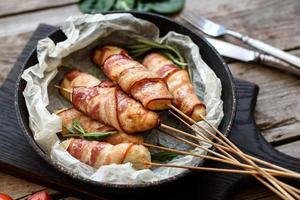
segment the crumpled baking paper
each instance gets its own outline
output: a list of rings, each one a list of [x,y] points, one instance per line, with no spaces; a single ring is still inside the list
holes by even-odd
[[[136,37],[141,36],[176,45],[183,54],[193,72],[193,82],[198,95],[203,99],[207,107],[207,119],[216,126],[218,126],[223,116],[223,103],[220,98],[221,94],[221,85],[220,81],[215,74],[204,62],[201,58],[198,47],[192,41],[188,36],[182,35],[175,32],[170,32],[162,38],[159,38],[159,30],[154,24],[144,20],[133,17],[131,14],[111,14],[105,15],[97,14],[95,15],[84,15],[77,17],[70,17],[66,22],[61,25],[61,29],[67,37],[66,40],[55,44],[50,38],[46,38],[39,41],[37,47],[37,52],[38,64],[30,67],[23,72],[22,77],[27,83],[26,87],[23,93],[29,114],[30,127],[34,135],[34,138],[41,148],[50,156],[53,162],[79,176],[97,181],[118,184],[137,184],[161,180],[178,174],[183,172],[184,169],[160,167],[151,169],[135,170],[130,163],[122,164],[118,165],[114,164],[95,169],[79,161],[70,155],[61,145],[56,133],[60,132],[62,127],[60,118],[56,114],[51,114],[53,110],[65,107],[72,107],[69,103],[59,95],[58,90],[52,86],[59,83],[63,76],[64,72],[75,68],[92,74],[103,80],[106,78],[101,71],[94,66],[90,59],[93,47],[109,44],[125,47]],[[171,148],[183,149],[186,150],[191,148],[186,145],[181,143],[155,129],[148,134],[144,135],[146,142],[158,143]],[[200,163],[201,159],[190,156],[178,156],[168,163],[183,165],[196,165]],[[173,121],[168,112],[162,112],[161,117],[163,122],[178,128],[188,130],[183,124],[179,125]],[[200,148],[193,151],[203,154],[206,154]]]

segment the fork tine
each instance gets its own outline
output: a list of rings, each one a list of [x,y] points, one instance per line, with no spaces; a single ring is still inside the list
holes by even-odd
[[[223,35],[225,31],[225,29],[224,27],[209,20],[203,17],[191,12],[185,12],[182,14],[182,18],[189,23],[195,27],[208,35],[215,37]]]
[[[201,27],[205,24],[205,20],[203,20],[203,18],[199,16],[197,16],[194,14],[189,12],[189,13],[184,12],[182,16],[184,20],[185,20],[191,24],[195,26],[196,25],[201,26]]]

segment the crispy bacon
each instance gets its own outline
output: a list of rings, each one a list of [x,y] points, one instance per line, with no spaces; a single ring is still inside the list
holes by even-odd
[[[157,74],[150,71],[148,69],[138,62],[129,57],[125,50],[117,47],[111,46],[105,46],[95,50],[93,56],[93,60],[95,64],[102,67],[103,71],[109,79],[118,84],[121,88],[124,91],[143,104],[143,106],[151,110],[159,110],[166,109],[171,102],[173,98],[169,92],[165,83]]]
[[[67,109],[62,109],[55,112],[61,119],[62,121],[62,133],[63,135],[68,134],[68,131],[66,127],[72,127],[72,124],[75,119],[79,121],[85,131],[90,132],[103,132],[116,131],[113,127],[106,125],[103,124],[88,117],[79,111],[74,108],[71,108]],[[140,144],[143,142],[143,138],[139,135],[129,135],[125,133],[119,131],[119,132],[108,137],[102,140],[114,145],[121,143],[127,142],[131,143]]]
[[[169,90],[174,98],[172,104],[186,114],[191,117],[196,121],[200,121],[202,119],[200,114],[205,116],[206,112],[206,108],[204,103],[198,98],[189,78],[187,71],[179,68],[175,66],[173,62],[160,54],[156,53],[151,53],[145,57],[143,61],[143,65],[147,67],[150,70],[156,73],[161,78],[165,81],[167,85]]]
[[[92,141],[88,141],[83,139],[76,139],[72,138],[63,142],[62,145],[71,155],[82,162],[87,164],[95,168],[98,168],[105,165],[109,165],[115,163],[115,164],[132,163],[134,168],[139,169],[145,169],[151,167],[146,163],[151,161],[150,151],[142,145],[130,143],[122,143],[115,145],[110,144],[105,142]]]
[[[89,79],[93,83],[97,82],[96,80],[100,81],[91,75],[81,72],[80,73],[76,72],[77,77],[70,81],[67,74],[62,82],[65,87],[64,88],[72,91],[72,96],[68,95],[64,97],[71,101],[75,108],[79,110],[89,117],[104,124],[111,126],[120,131],[127,133],[135,133],[149,130],[159,125],[159,118],[157,114],[151,111],[146,110],[142,105],[122,92],[119,88],[109,81],[105,81],[93,87],[85,87],[82,83],[89,85],[93,85],[88,82]],[[77,80],[80,84],[74,84],[73,80]],[[79,81],[84,77],[85,81]]]

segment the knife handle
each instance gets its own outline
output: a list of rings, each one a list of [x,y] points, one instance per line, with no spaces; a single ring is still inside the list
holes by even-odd
[[[240,33],[229,30],[227,30],[226,33],[227,34],[237,38],[241,40],[245,43],[255,48],[263,51],[268,54],[280,59],[286,62],[296,66],[296,67],[300,68],[300,58],[289,53],[283,51],[277,48],[258,40],[256,40],[248,36],[240,34]]]
[[[300,76],[300,68],[297,67],[281,60],[273,56],[267,55],[268,54],[264,54],[257,52],[255,52],[256,60],[254,60],[262,64],[263,64],[280,69],[293,73],[299,76]]]

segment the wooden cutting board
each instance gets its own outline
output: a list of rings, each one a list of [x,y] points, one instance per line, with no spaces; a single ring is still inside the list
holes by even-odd
[[[13,69],[0,89],[0,170],[58,190],[71,195],[80,197],[83,199],[125,199],[158,198],[168,194],[173,199],[198,199],[215,200],[228,199],[236,190],[254,181],[249,176],[235,175],[231,174],[194,172],[188,177],[167,187],[163,187],[156,190],[147,191],[142,194],[137,194],[130,196],[110,195],[101,193],[97,187],[83,183],[61,173],[48,164],[41,158],[36,153],[29,145],[22,132],[16,118],[14,103],[15,86],[17,77],[21,70],[24,63],[36,45],[39,39],[46,37],[58,28],[47,25],[40,25],[34,33],[18,59]],[[259,88],[255,85],[245,81],[235,80],[237,96],[237,114],[229,138],[244,151],[253,155],[271,162],[278,165],[300,172],[300,161],[277,151],[269,144],[264,139],[257,128],[254,120],[253,113]],[[229,167],[223,164],[207,161],[205,165],[217,167]],[[300,182],[293,182],[293,183],[300,187]]]

